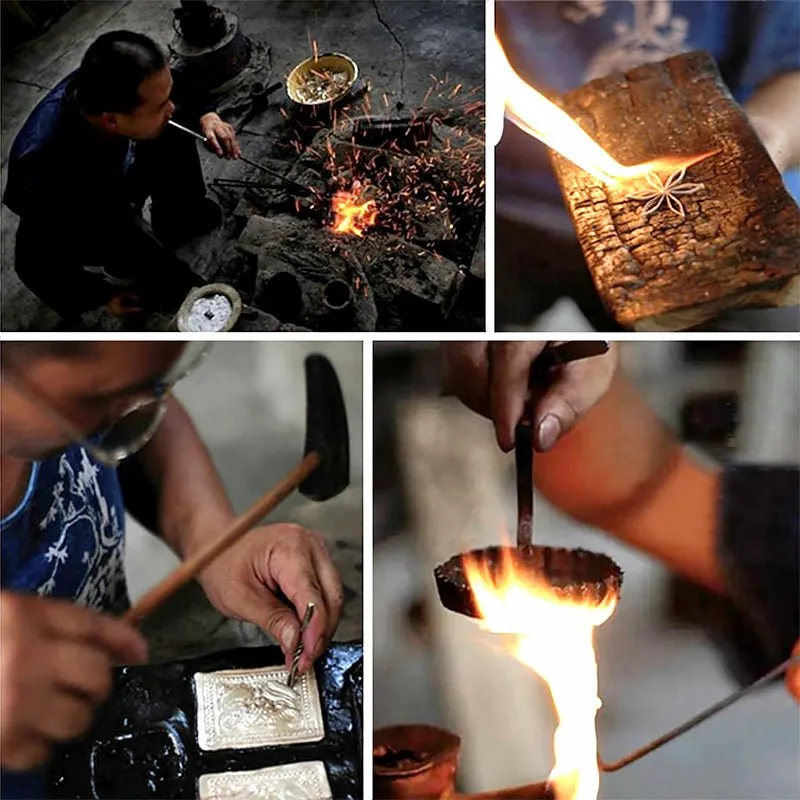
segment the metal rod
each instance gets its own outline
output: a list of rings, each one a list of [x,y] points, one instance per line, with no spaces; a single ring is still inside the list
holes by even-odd
[[[299,638],[294,652],[287,684],[289,688],[293,687],[296,680],[297,671],[300,659],[304,651],[303,636],[310,623],[315,608],[314,603],[308,603],[305,612],[300,628]]]
[[[604,354],[609,350],[609,343],[604,341],[591,342],[568,342],[555,346],[547,346],[531,366],[529,384],[531,396],[525,407],[522,418],[515,430],[515,451],[517,494],[517,548],[531,547],[533,541],[533,525],[534,493],[533,484],[534,462],[533,431],[536,406],[548,388],[549,371],[553,368],[577,360]]]
[[[315,193],[310,188],[305,186],[286,177],[280,173],[254,161],[240,154],[239,158],[242,162],[258,169],[281,180],[287,185],[292,187],[295,191],[305,195],[312,195]],[[169,119],[168,124],[181,131],[192,136],[203,143],[208,143],[208,138],[190,129]]]
[[[183,132],[192,136],[203,143],[207,143],[207,137],[204,136],[170,119],[167,124]]]
[[[718,702],[684,723],[619,760],[615,762],[604,762],[598,754],[598,766],[602,772],[614,772],[636,761],[705,721],[765,684],[770,682],[787,671],[790,665],[795,661],[800,662],[800,656],[794,656],[773,669],[758,680]]]
[[[523,418],[517,426],[515,432],[515,449],[517,496],[517,548],[531,547],[532,543],[533,531],[532,526],[534,494],[533,489],[533,416],[530,404],[526,404]]]
[[[244,188],[274,188],[273,184],[262,181],[255,180],[241,179],[214,178],[211,182],[212,186]]]

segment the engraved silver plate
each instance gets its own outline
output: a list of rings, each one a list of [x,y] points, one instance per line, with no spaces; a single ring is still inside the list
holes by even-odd
[[[217,773],[204,775],[199,778],[199,800],[333,800],[323,762],[317,761],[271,767],[252,771]]]
[[[287,686],[288,670],[283,667],[269,667],[258,669],[229,670],[195,674],[199,746],[205,750],[234,749],[261,747],[318,741],[325,736],[318,686],[313,670],[300,677],[291,689]]]

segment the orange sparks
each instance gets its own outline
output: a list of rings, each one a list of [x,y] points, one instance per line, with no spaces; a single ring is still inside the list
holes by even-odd
[[[516,658],[540,676],[548,685],[559,722],[554,737],[555,765],[550,775],[550,782],[558,800],[597,800],[599,788],[595,718],[599,706],[597,669],[593,640],[594,629],[610,617],[616,606],[616,596],[611,596],[598,607],[559,596],[546,585],[533,585],[530,574],[520,571],[509,558],[499,571],[489,570],[486,564],[473,560],[464,564],[465,573],[480,612],[482,627],[496,633],[514,634],[513,652]]]
[[[332,230],[338,234],[348,234],[363,237],[364,231],[376,223],[378,214],[377,203],[372,199],[365,199],[362,195],[362,186],[356,179],[353,183],[351,191],[341,190],[335,193],[332,199],[331,207],[334,215]]]

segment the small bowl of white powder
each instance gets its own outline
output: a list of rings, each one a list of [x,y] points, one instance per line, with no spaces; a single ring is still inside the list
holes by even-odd
[[[232,330],[238,320],[242,310],[242,299],[234,288],[225,284],[215,283],[196,288],[191,291],[179,310],[177,320],[178,330],[182,332],[205,333],[218,333]]]

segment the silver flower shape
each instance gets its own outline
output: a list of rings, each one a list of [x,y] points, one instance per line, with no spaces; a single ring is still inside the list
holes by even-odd
[[[693,194],[704,188],[704,184],[700,183],[683,182],[686,171],[685,167],[674,172],[664,181],[654,172],[646,173],[646,179],[652,188],[629,195],[628,199],[647,201],[642,212],[647,216],[657,211],[665,201],[670,211],[681,217],[685,217],[685,210],[679,196]]]

